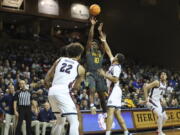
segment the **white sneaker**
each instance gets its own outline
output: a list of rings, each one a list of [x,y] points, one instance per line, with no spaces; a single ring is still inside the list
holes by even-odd
[[[162,132],[158,132],[158,135],[166,135],[166,134]]]
[[[124,135],[133,135],[127,131],[127,133],[125,130]]]

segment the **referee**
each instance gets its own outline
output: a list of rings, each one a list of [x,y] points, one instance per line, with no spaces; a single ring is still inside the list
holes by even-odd
[[[26,87],[26,84],[24,80],[20,80],[19,83],[19,88],[15,95],[14,100],[14,112],[16,116],[18,119],[18,123],[16,129],[15,135],[20,135],[21,133],[21,129],[23,120],[27,121],[26,122],[26,131],[27,135],[31,135],[31,101],[33,101],[32,104],[34,104],[34,102],[31,97],[32,97],[30,92],[29,91]]]

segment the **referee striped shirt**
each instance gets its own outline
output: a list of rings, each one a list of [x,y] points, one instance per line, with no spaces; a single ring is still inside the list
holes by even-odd
[[[22,90],[18,91],[15,95],[15,99],[13,100],[17,101],[17,105],[20,106],[30,106],[31,104],[31,93],[27,90]]]

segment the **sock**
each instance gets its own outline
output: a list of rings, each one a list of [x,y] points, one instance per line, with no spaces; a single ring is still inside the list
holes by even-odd
[[[163,119],[160,115],[157,121],[158,127],[158,132],[162,132],[163,120]]]
[[[111,131],[106,131],[106,135],[111,135]]]
[[[124,135],[128,135],[129,131],[128,133],[128,129],[127,131],[124,131]]]

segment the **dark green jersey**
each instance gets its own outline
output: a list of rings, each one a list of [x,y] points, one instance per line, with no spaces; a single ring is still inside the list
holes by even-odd
[[[93,72],[98,71],[96,70],[102,68],[103,56],[103,55],[100,50],[96,52],[94,51],[92,50],[94,49],[89,49],[86,54],[87,69],[88,72]]]

